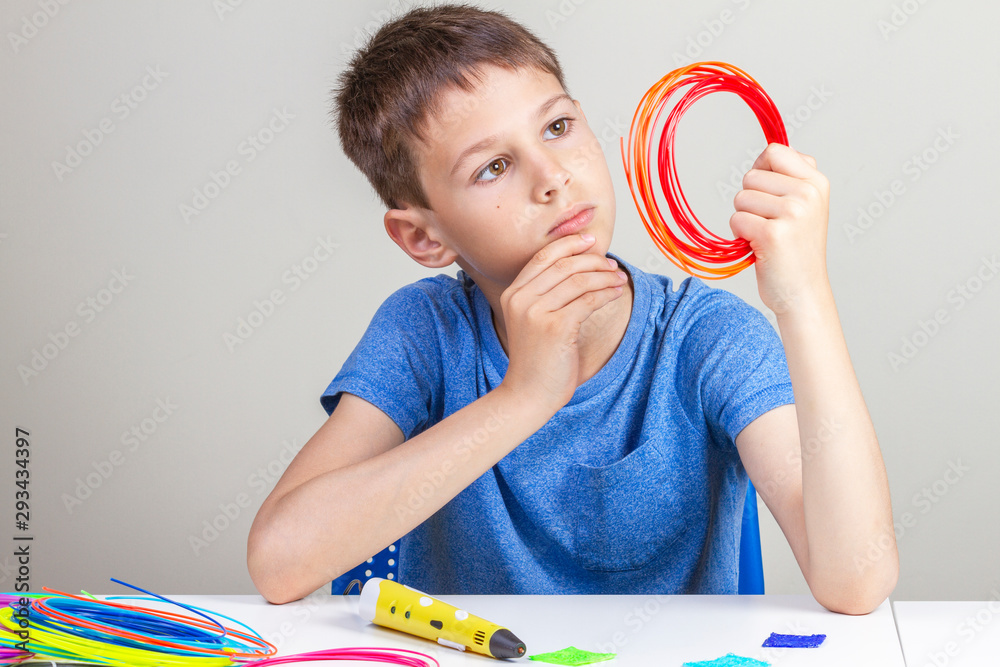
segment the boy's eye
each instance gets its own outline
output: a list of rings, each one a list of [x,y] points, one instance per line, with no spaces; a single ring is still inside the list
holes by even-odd
[[[487,164],[484,168],[477,176],[477,180],[484,181],[489,181],[494,180],[500,176],[506,171],[507,165],[506,160],[498,158]]]
[[[546,136],[557,137],[565,135],[569,130],[569,125],[570,119],[566,118],[561,118],[552,122],[546,129]]]

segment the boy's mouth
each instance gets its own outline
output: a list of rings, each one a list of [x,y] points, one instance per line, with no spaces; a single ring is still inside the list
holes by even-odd
[[[567,211],[559,217],[554,227],[549,231],[548,235],[558,237],[574,233],[587,226],[593,220],[595,209],[593,205],[589,204],[578,204]]]

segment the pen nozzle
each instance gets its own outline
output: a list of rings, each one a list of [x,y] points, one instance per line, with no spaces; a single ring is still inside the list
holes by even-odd
[[[525,644],[518,639],[513,633],[504,628],[494,632],[489,641],[489,650],[492,655],[497,658],[518,658],[523,657],[526,653],[526,649]]]

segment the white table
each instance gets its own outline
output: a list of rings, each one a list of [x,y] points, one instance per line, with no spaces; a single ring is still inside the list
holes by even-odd
[[[930,602],[918,601],[897,601],[892,604],[902,647],[909,667],[974,667],[1000,665],[1000,601],[992,600],[985,602],[969,602],[947,601]]]
[[[889,601],[867,616],[847,616],[826,611],[809,596],[440,596],[445,601],[508,628],[526,644],[529,655],[559,650],[571,645],[591,651],[618,653],[616,661],[598,664],[617,666],[678,666],[685,662],[710,660],[732,653],[786,667],[859,666],[900,667],[904,665]],[[454,665],[498,665],[494,659],[471,653],[462,653],[419,638],[372,625],[357,615],[357,599],[317,594],[300,601],[280,606],[270,605],[258,596],[176,596],[176,600],[210,609],[246,623],[278,647],[280,655],[340,647],[365,646],[397,647],[419,651],[435,657],[443,667]],[[813,649],[768,649],[760,646],[772,632],[787,634],[827,634],[823,646]],[[519,664],[539,666],[547,663],[523,660]]]

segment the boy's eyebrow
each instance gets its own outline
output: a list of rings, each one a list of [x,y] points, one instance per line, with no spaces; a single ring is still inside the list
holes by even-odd
[[[461,166],[469,157],[482,151],[497,142],[499,135],[495,134],[487,137],[464,149],[458,156],[450,173],[450,176],[454,176]],[[561,101],[566,100],[572,102],[572,98],[567,93],[563,92],[552,97],[540,106],[536,114],[536,118],[546,115],[551,109],[554,106]]]

